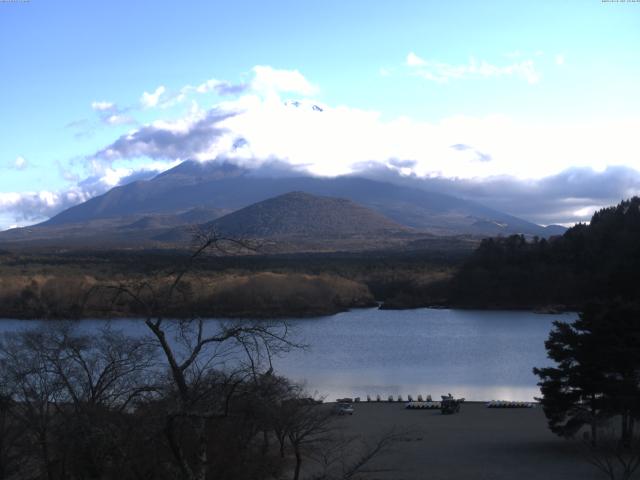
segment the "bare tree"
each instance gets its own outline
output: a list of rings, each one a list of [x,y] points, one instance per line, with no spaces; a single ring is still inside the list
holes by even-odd
[[[76,325],[70,322],[52,322],[35,329],[6,335],[1,345],[0,352],[4,383],[11,386],[10,398],[13,405],[9,412],[14,423],[21,425],[27,437],[37,444],[43,471],[49,479],[62,478],[72,474],[81,477],[83,471],[96,478],[102,475],[107,467],[114,464],[127,439],[119,434],[123,414],[131,409],[131,402],[156,389],[150,381],[150,368],[154,358],[152,345],[143,339],[126,337],[122,333],[106,328],[90,336],[79,333]],[[30,452],[23,450],[20,458],[29,458]]]
[[[288,400],[285,409],[288,421],[285,428],[287,437],[293,450],[295,461],[295,466],[293,476],[293,480],[299,480],[303,457],[307,452],[309,453],[317,446],[322,443],[327,441],[331,430],[332,418],[330,409],[326,406],[306,402],[301,399]]]
[[[28,439],[21,454],[24,458],[31,457],[40,464],[38,469],[44,472],[47,480],[55,479],[55,464],[57,460],[52,450],[54,432],[58,422],[55,416],[55,412],[63,397],[63,390],[61,381],[51,370],[47,364],[46,359],[39,347],[41,332],[35,331],[27,331],[8,335],[0,345],[0,367],[5,385],[10,385],[11,396],[16,405],[11,411],[14,420],[23,430]]]
[[[3,385],[0,391],[0,480],[13,478],[24,464],[20,449],[18,445],[22,442],[24,437],[23,430],[15,420],[13,416],[16,406],[11,394]]]
[[[402,432],[392,429],[371,440],[368,441],[359,436],[345,437],[339,433],[333,436],[312,454],[312,458],[320,467],[319,473],[310,476],[308,480],[354,480],[362,478],[371,473],[379,473],[389,469],[372,468],[371,465],[375,459],[389,452],[397,442],[406,436],[409,432]]]
[[[282,322],[224,321],[207,321],[194,315],[182,320],[168,320],[166,315],[186,300],[184,286],[186,277],[191,273],[198,259],[209,251],[225,255],[253,249],[252,245],[239,240],[199,232],[196,236],[197,247],[184,267],[179,271],[169,273],[165,278],[172,279],[168,285],[160,286],[147,279],[138,283],[104,286],[114,292],[113,303],[125,298],[144,313],[146,325],[160,348],[167,369],[173,403],[166,417],[165,432],[170,449],[176,461],[181,477],[190,480],[206,480],[210,461],[209,435],[208,431],[212,420],[225,417],[229,414],[228,402],[211,401],[221,393],[220,385],[211,381],[213,372],[231,368],[235,372],[228,377],[233,384],[239,385],[249,377],[257,378],[258,371],[264,363],[262,359],[291,348],[293,344],[289,339],[287,324]],[[196,441],[196,454],[192,456],[187,455],[180,440],[180,430],[183,422],[189,426]],[[248,358],[250,366],[242,359]]]

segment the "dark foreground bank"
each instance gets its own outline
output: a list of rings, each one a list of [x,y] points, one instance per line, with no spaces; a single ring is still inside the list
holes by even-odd
[[[335,417],[343,435],[360,435],[371,440],[390,430],[403,433],[390,451],[373,461],[369,469],[377,471],[368,478],[391,480],[438,480],[471,479],[511,480],[515,479],[548,480],[586,480],[603,478],[589,462],[580,442],[560,439],[548,430],[542,408],[524,409],[489,409],[482,403],[464,403],[459,414],[443,415],[437,410],[406,410],[403,404],[356,404],[354,415]]]

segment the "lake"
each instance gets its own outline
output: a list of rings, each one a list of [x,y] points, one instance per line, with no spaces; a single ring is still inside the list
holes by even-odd
[[[276,371],[305,384],[308,391],[331,400],[340,397],[401,395],[432,395],[434,400],[447,393],[473,400],[497,399],[530,401],[539,393],[532,367],[549,365],[544,344],[554,320],[573,321],[577,314],[543,315],[519,311],[484,311],[437,309],[394,310],[358,309],[331,316],[290,320],[296,341],[307,344],[309,349],[294,351],[274,361]],[[147,332],[141,320],[122,319],[112,323],[131,334]],[[12,320],[0,320],[0,332],[28,328],[38,323]],[[89,329],[104,325],[104,320],[84,320],[81,325]]]

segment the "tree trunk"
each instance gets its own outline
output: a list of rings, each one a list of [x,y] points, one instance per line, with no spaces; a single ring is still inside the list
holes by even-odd
[[[41,450],[43,458],[43,461],[45,468],[48,480],[53,480],[53,475],[48,446],[48,444],[45,437],[45,439],[41,439]]]
[[[629,415],[627,411],[624,411],[621,416],[621,433],[622,447],[626,450],[630,448],[629,424]]]
[[[592,395],[591,400],[591,444],[594,448],[597,444],[597,410],[595,404],[595,396]]]
[[[191,480],[193,479],[193,475],[181,447],[176,435],[174,423],[174,418],[170,416],[167,416],[164,431],[166,437],[171,451],[174,457],[177,462],[183,477],[183,478]]]
[[[296,445],[294,448],[295,457],[296,461],[294,475],[293,480],[299,480],[299,477],[301,468],[302,456],[298,446]]]
[[[195,470],[195,480],[206,480],[208,468],[207,447],[208,447],[207,424],[206,418],[198,417],[194,422],[197,438],[197,464]]]
[[[262,450],[261,452],[263,456],[268,454],[270,445],[269,438],[269,433],[267,429],[263,429],[263,441]]]

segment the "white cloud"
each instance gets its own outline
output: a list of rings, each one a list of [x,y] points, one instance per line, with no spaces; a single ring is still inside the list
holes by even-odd
[[[561,66],[565,64],[565,56],[561,54],[557,54],[555,57],[555,64]]]
[[[422,66],[426,65],[427,62],[423,59],[419,57],[415,54],[415,53],[411,52],[407,55],[406,62],[407,66],[413,67]]]
[[[535,67],[533,60],[528,59],[502,66],[494,65],[484,60],[479,61],[472,57],[467,64],[455,65],[437,61],[424,59],[418,56],[411,51],[407,56],[406,61],[406,65],[410,68],[419,76],[428,80],[440,83],[445,83],[451,80],[457,80],[477,78],[504,77],[518,77],[524,79],[530,84],[535,84],[540,80],[540,76]]]
[[[251,83],[252,89],[262,94],[279,93],[292,93],[307,96],[313,95],[318,92],[318,88],[307,80],[298,70],[285,70],[275,69],[269,66],[255,66],[253,69],[254,77]]]
[[[23,170],[27,168],[29,161],[28,163],[27,159],[22,156],[17,156],[12,165],[13,168],[19,170]]]
[[[196,87],[195,86],[195,91],[202,94],[211,92],[215,90],[222,82],[216,79],[211,79],[202,83]]]
[[[84,194],[80,189],[76,188],[65,192],[54,192],[45,190],[37,192],[0,192],[0,212],[12,214],[14,220],[41,221],[56,213],[62,209],[89,199],[91,196]]]
[[[90,173],[88,177],[65,190],[55,191],[46,190],[27,192],[0,192],[0,230],[19,225],[21,226],[41,222],[65,209],[88,200],[93,197],[101,194],[114,187],[134,180],[149,178],[160,172],[176,166],[177,162],[154,161],[137,168],[124,166],[118,167],[107,166],[98,162],[92,163]]]
[[[136,122],[131,116],[120,114],[113,114],[104,117],[103,121],[110,125],[116,125],[131,124]]]
[[[595,211],[603,207],[601,205],[589,205],[584,207],[583,207],[572,212],[575,217],[582,220],[589,220]]]
[[[153,93],[150,93],[145,91],[142,95],[140,101],[144,108],[151,108],[157,106],[162,96],[166,92],[166,88],[161,84]]]
[[[93,101],[91,105],[92,109],[98,111],[106,111],[111,110],[115,108],[115,104],[111,102],[103,101]]]
[[[597,123],[570,124],[521,122],[502,115],[493,115],[479,118],[462,116],[447,118],[435,123],[417,121],[404,117],[384,121],[378,112],[344,107],[323,106],[323,112],[288,108],[284,105],[254,99],[250,105],[248,100],[242,112],[221,122],[220,126],[227,131],[227,137],[240,137],[246,140],[246,146],[239,151],[227,153],[240,161],[255,162],[259,159],[278,158],[319,175],[335,175],[355,172],[363,165],[373,162],[388,166],[391,159],[406,159],[416,161],[410,172],[422,176],[438,176],[468,178],[507,174],[522,178],[540,178],[577,165],[603,167],[606,159],[610,162],[631,165],[640,169],[640,148],[634,140],[633,131],[640,128],[640,119],[613,122],[605,120]],[[456,144],[471,145],[491,161],[478,161],[478,155],[463,155],[449,147]]]
[[[484,178],[499,175],[509,175],[519,178],[541,178],[574,166],[587,166],[601,170],[608,165],[626,165],[640,169],[640,147],[634,140],[634,132],[640,130],[640,118],[565,123],[548,121],[540,123],[522,121],[502,115],[490,115],[482,117],[456,116],[433,122],[419,121],[404,117],[387,120],[382,118],[379,112],[348,107],[327,105],[310,98],[293,102],[280,99],[280,92],[310,93],[313,85],[300,72],[276,70],[269,67],[256,67],[252,87],[238,98],[219,103],[208,111],[195,110],[181,119],[170,122],[157,121],[129,133],[98,152],[97,157],[107,160],[144,157],[174,160],[193,158],[203,161],[224,157],[243,165],[254,166],[276,159],[318,175],[337,175],[355,172],[372,163],[394,167],[392,161],[412,160],[412,167],[403,167],[403,173],[429,177]],[[489,75],[496,74],[491,66],[476,63],[476,71]],[[466,151],[452,149],[451,145],[468,145],[474,147]]]
[[[132,124],[136,121],[129,115],[124,114],[131,109],[127,108],[123,109],[114,103],[106,101],[94,101],[91,105],[92,109],[97,112],[97,114],[101,122],[110,125],[115,125]],[[82,122],[73,122],[78,125]]]
[[[213,78],[194,86],[190,84],[185,85],[177,91],[170,91],[163,86],[158,87],[153,93],[144,92],[140,101],[145,108],[154,107],[158,107],[164,109],[172,107],[192,98],[193,94],[201,94],[199,95],[214,93],[220,96],[228,96],[239,95],[249,89],[250,85],[242,83],[237,84]]]

